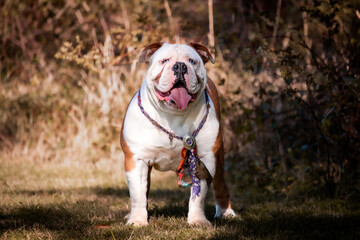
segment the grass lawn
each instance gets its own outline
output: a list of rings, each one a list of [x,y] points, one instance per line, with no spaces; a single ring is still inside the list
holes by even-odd
[[[93,163],[74,163],[70,164],[53,162],[33,163],[0,160],[0,239],[360,239],[360,211],[358,203],[353,203],[342,200],[309,200],[305,202],[293,201],[279,201],[256,203],[249,203],[233,200],[234,209],[238,214],[236,218],[229,220],[215,221],[213,217],[214,213],[214,203],[209,193],[206,210],[209,220],[213,223],[213,227],[209,228],[189,226],[186,222],[187,204],[189,193],[188,189],[177,188],[175,175],[171,173],[165,173],[153,172],[153,179],[150,193],[149,208],[149,226],[140,228],[126,226],[124,218],[129,211],[130,205],[125,177],[120,163],[108,161]]]

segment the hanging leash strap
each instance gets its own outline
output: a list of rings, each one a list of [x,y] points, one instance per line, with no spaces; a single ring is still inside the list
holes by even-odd
[[[177,136],[174,132],[170,132],[153,119],[150,116],[144,109],[141,103],[141,95],[139,89],[138,94],[138,105],[141,111],[146,118],[156,127],[164,132],[169,135],[170,144],[172,144],[174,138],[179,140],[183,142],[184,146],[181,152],[181,158],[180,163],[177,169],[178,179],[178,185],[182,187],[189,187],[192,183],[193,189],[193,199],[200,195],[200,189],[201,191],[200,182],[200,178],[207,178],[208,182],[212,180],[211,176],[205,166],[200,160],[197,156],[196,149],[196,143],[195,138],[205,123],[209,113],[210,105],[207,93],[205,89],[206,112],[202,120],[196,130],[190,135],[181,136]],[[188,168],[191,179],[191,183],[184,181],[184,171]],[[199,168],[205,168],[205,174],[199,174]]]

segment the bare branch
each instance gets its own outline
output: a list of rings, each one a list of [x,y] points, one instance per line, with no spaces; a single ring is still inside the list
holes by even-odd
[[[275,23],[272,35],[272,39],[270,45],[270,49],[273,50],[274,50],[274,46],[276,38],[278,26],[279,25],[280,13],[281,8],[282,0],[278,0],[277,5],[276,16]]]
[[[214,50],[215,43],[214,32],[214,28],[213,11],[213,0],[208,0],[208,4],[209,20],[209,31],[208,36],[209,44],[212,50],[213,48]]]

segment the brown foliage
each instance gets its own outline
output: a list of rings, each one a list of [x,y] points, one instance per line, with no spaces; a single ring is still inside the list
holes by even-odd
[[[82,159],[93,161],[110,158],[120,158],[120,148],[118,140],[121,122],[127,103],[140,84],[145,75],[145,66],[138,64],[138,57],[142,48],[150,43],[159,41],[182,42],[198,42],[209,46],[215,38],[215,45],[211,52],[215,57],[215,65],[208,67],[208,74],[219,87],[223,112],[227,166],[231,168],[239,195],[268,193],[272,196],[305,191],[326,185],[331,194],[344,196],[357,191],[352,187],[358,185],[359,127],[359,23],[357,16],[359,6],[356,1],[312,1],[307,4],[291,1],[216,1],[208,5],[201,1],[150,1],[146,0],[126,1],[26,1],[14,0],[1,3],[0,39],[0,149],[2,157],[43,161],[52,159],[75,161]],[[209,16],[209,9],[213,9],[213,16]]]

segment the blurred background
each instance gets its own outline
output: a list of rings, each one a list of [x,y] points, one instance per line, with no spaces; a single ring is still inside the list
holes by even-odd
[[[226,154],[226,167],[234,198],[253,201],[290,198],[331,197],[360,199],[359,171],[360,141],[360,2],[356,0],[247,1],[243,0],[224,1],[176,0],[106,0],[102,1],[82,0],[3,0],[0,4],[0,162],[4,167],[7,162],[23,162],[36,165],[50,162],[71,164],[92,163],[118,164],[122,159],[119,137],[122,121],[128,102],[139,87],[146,73],[147,64],[139,64],[137,58],[142,48],[156,40],[183,43],[194,41],[207,45],[215,57],[216,64],[207,63],[208,76],[217,84],[221,96],[222,116]]]

